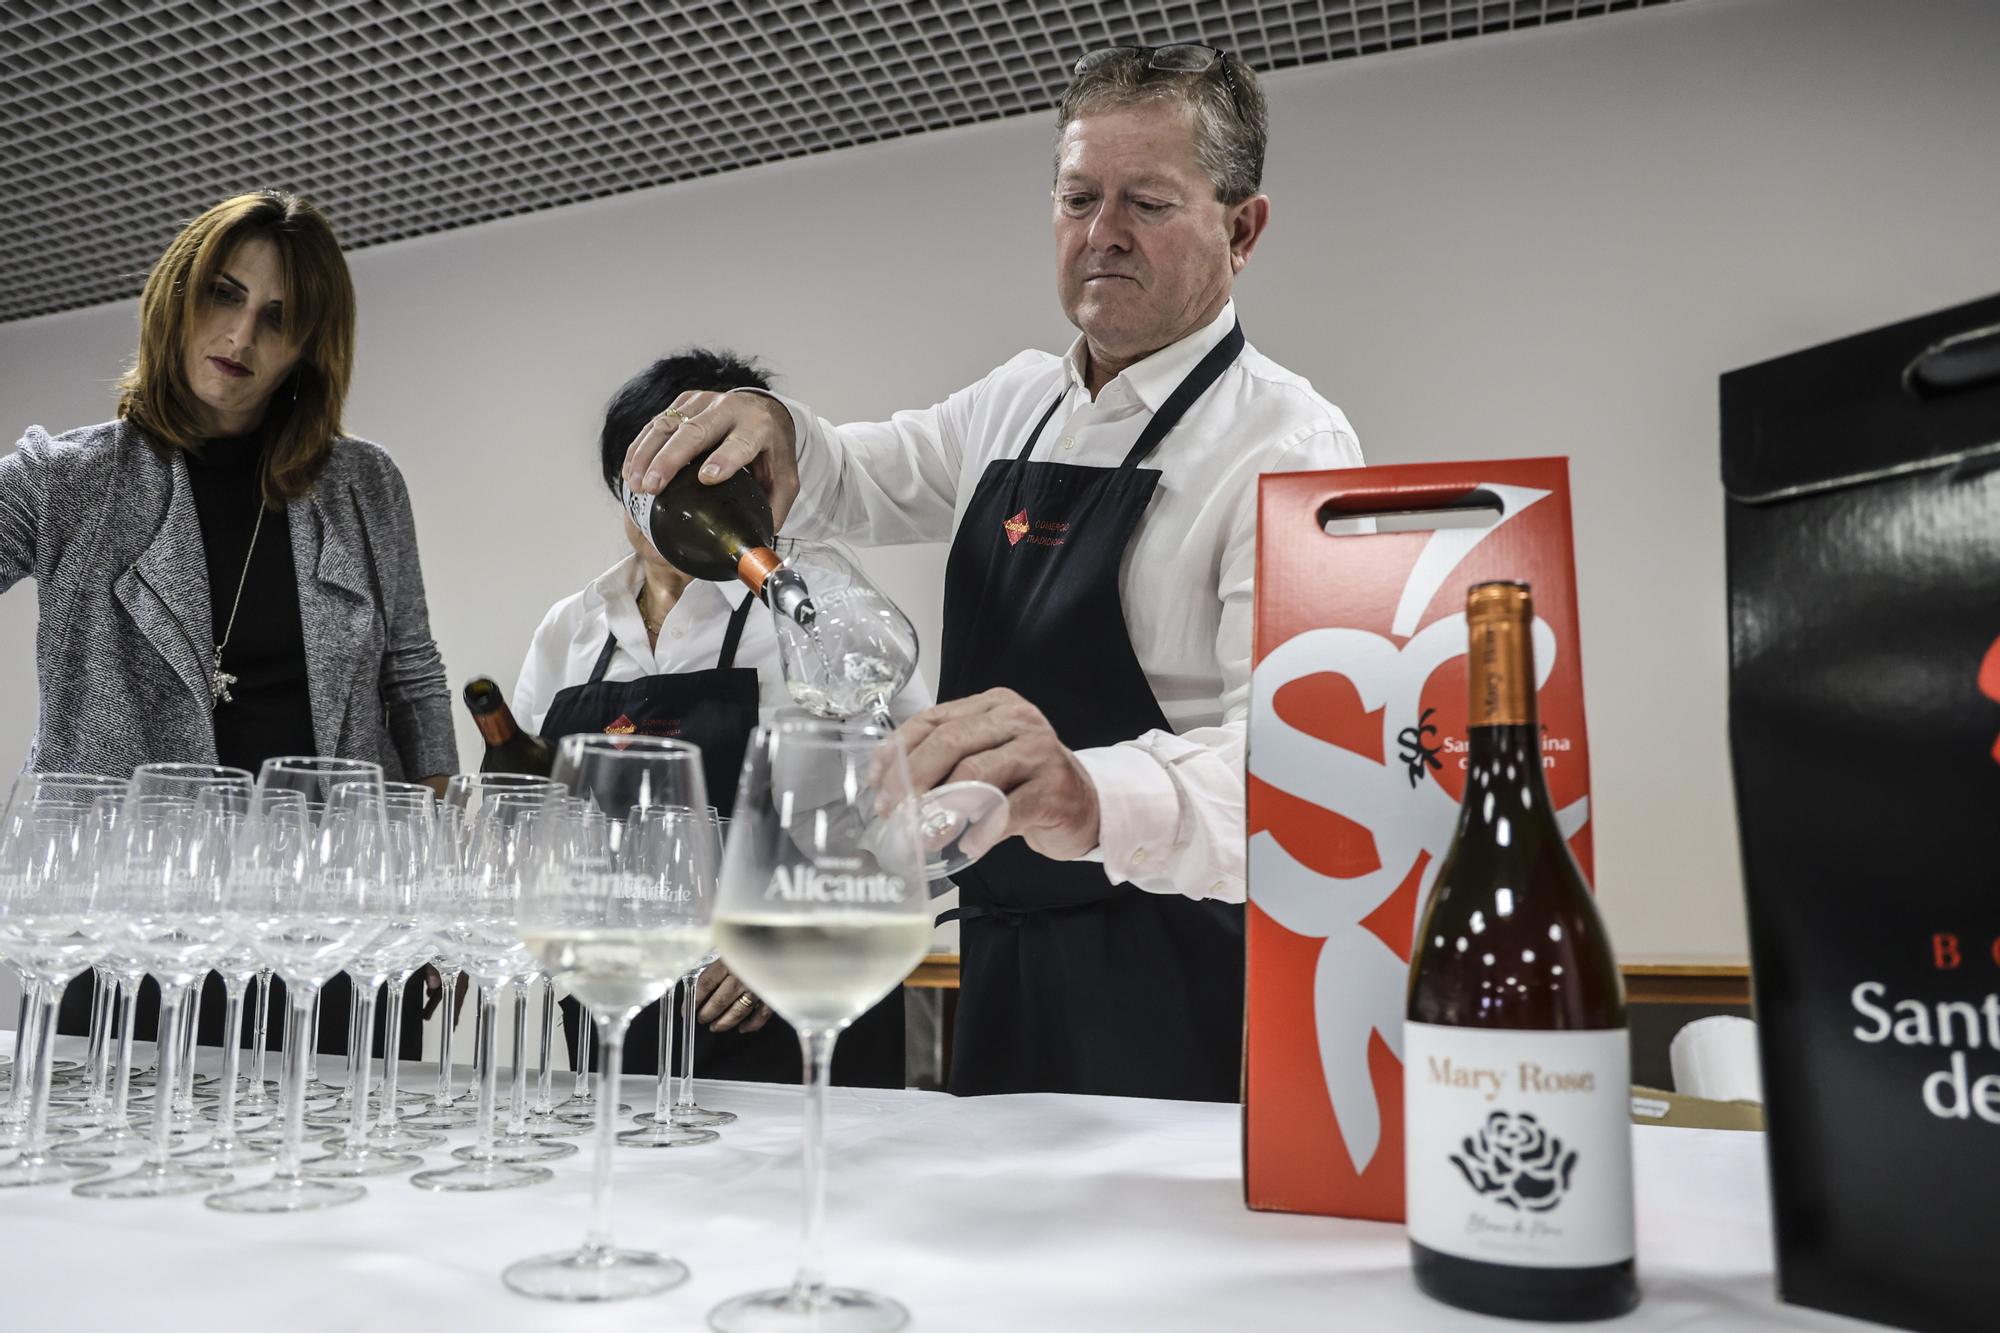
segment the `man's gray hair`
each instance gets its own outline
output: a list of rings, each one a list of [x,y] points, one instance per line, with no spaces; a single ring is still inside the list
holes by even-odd
[[[1058,104],[1058,143],[1069,124],[1079,116],[1104,110],[1170,102],[1191,108],[1196,159],[1213,183],[1219,200],[1228,206],[1239,203],[1259,192],[1268,134],[1267,104],[1250,66],[1232,54],[1222,56],[1235,89],[1234,97],[1219,65],[1194,72],[1153,68],[1146,50],[1121,48],[1073,78]]]

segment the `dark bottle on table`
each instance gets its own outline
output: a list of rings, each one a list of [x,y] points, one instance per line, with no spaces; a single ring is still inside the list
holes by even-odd
[[[1608,1319],[1636,1306],[1628,1040],[1622,978],[1588,887],[1558,826],[1545,783],[1536,711],[1530,590],[1522,583],[1483,583],[1468,594],[1470,712],[1465,790],[1457,830],[1424,912],[1412,961],[1404,1044],[1407,1219],[1416,1281],[1424,1293],[1454,1306],[1491,1315],[1545,1321]]]
[[[723,582],[738,578],[775,611],[803,626],[811,626],[815,613],[805,581],[775,553],[775,524],[769,500],[746,469],[712,485],[702,483],[697,473],[713,449],[696,457],[656,494],[636,492],[621,484],[621,496],[627,512],[662,558],[694,578]]]
[[[480,768],[482,773],[510,773],[547,777],[553,768],[554,751],[551,745],[519,726],[498,685],[490,678],[478,677],[464,686],[463,697],[486,744],[486,752]]]

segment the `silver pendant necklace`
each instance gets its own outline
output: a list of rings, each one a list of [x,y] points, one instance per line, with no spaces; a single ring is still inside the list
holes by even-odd
[[[256,519],[227,624],[222,637],[215,645],[210,676],[212,712],[225,702],[234,702],[229,687],[238,682],[239,677],[224,671],[221,664],[222,654],[232,634],[249,568],[261,528],[265,507],[260,484]]]

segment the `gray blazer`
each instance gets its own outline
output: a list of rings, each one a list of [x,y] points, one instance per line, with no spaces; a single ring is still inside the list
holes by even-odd
[[[205,555],[185,459],[150,447],[138,430],[121,420],[52,436],[34,426],[0,462],[0,592],[31,575],[38,587],[37,663],[40,713],[31,769],[125,775],[143,761],[216,762],[208,677],[214,642]],[[447,677],[429,626],[408,491],[388,453],[367,441],[339,439],[313,494],[288,506],[314,733],[321,755],[379,761],[391,779],[453,773],[457,767]]]

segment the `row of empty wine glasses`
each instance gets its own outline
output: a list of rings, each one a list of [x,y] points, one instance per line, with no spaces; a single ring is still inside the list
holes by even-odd
[[[662,1289],[685,1276],[676,1260],[615,1247],[603,1228],[623,1031],[640,1007],[692,972],[715,951],[799,1030],[806,1073],[806,1255],[792,1286],[731,1301],[710,1315],[716,1328],[899,1326],[900,1306],[825,1282],[818,1262],[825,1082],[835,1036],[919,962],[931,930],[920,833],[896,752],[868,727],[787,722],[754,737],[725,851],[702,787],[698,752],[674,742],[572,738],[563,785],[466,780],[441,813],[366,766],[324,760],[272,761],[260,774],[172,765],[141,771],[122,790],[29,796],[9,805],[9,830],[35,826],[0,847],[0,953],[39,981],[36,1091],[48,1081],[52,993],[72,975],[102,962],[120,979],[150,973],[162,984],[162,1034],[177,1031],[190,985],[212,967],[224,975],[235,1033],[244,986],[264,968],[287,984],[287,1073],[277,1167],[267,1182],[231,1189],[227,1172],[256,1146],[218,1131],[225,1161],[176,1159],[172,1102],[179,1076],[175,1041],[161,1041],[151,1149],[137,1170],[113,1177],[102,1162],[67,1161],[34,1142],[6,1170],[92,1172],[77,1191],[101,1198],[200,1192],[221,1211],[295,1211],[359,1198],[362,1186],[336,1177],[412,1167],[394,1093],[379,1098],[381,1123],[371,1123],[368,1060],[356,1062],[345,1142],[311,1164],[301,1161],[313,1001],[326,979],[347,968],[362,982],[358,1034],[371,1033],[374,991],[434,957],[469,972],[480,992],[480,1134],[456,1165],[413,1178],[429,1188],[489,1188],[546,1178],[547,1136],[497,1131],[495,1044],[502,990],[546,976],[589,1006],[603,1035],[605,1091],[598,1096],[594,1220],[581,1249],[513,1264],[505,1276],[518,1291],[570,1299],[602,1299]],[[222,1082],[218,1128],[230,1122],[238,1079],[232,1066]],[[46,1135],[46,1092],[31,1091],[31,1118]],[[524,1072],[517,1072],[512,1116],[528,1112]]]

